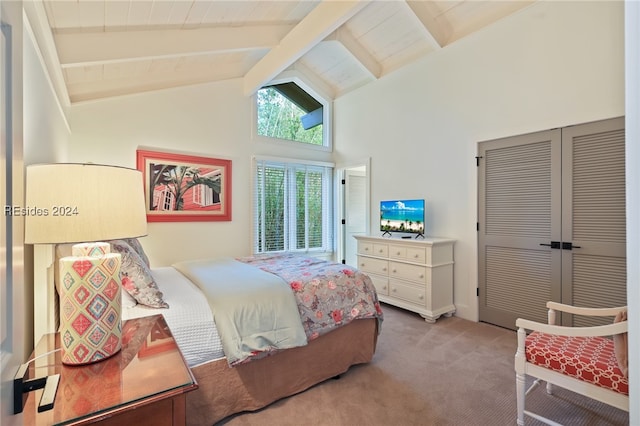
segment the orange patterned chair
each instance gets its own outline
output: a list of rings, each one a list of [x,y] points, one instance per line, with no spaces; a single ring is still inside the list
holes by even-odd
[[[629,411],[627,367],[627,334],[626,307],[592,309],[577,307],[548,301],[548,325],[520,318],[515,322],[518,329],[518,347],[515,358],[517,405],[517,425],[524,425],[524,416],[527,415],[547,424],[558,424],[549,419],[525,409],[526,395],[542,381],[546,382],[547,393],[552,394],[552,385],[556,385],[623,410]],[[589,316],[615,316],[614,322],[606,325],[589,327],[569,327],[555,325],[556,311]],[[526,390],[525,376],[535,377],[533,384]],[[533,331],[527,335],[527,330]]]

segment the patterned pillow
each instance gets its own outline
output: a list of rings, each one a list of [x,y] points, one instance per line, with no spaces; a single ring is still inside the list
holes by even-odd
[[[132,238],[128,239],[121,240],[123,241],[131,246],[131,247],[140,257],[147,267],[150,267],[150,263],[148,258],[142,246],[138,240],[137,238]]]
[[[137,305],[137,301],[122,287],[121,288],[121,296],[122,308],[132,308],[136,306]]]
[[[169,306],[163,299],[163,294],[158,288],[151,274],[150,268],[136,251],[125,240],[110,240],[112,252],[120,253],[122,257],[121,271],[120,275],[123,288],[139,303],[150,307],[159,308],[168,308]]]
[[[613,335],[614,351],[615,355],[619,366],[624,376],[628,378],[628,333]],[[614,319],[614,323],[628,320],[627,319],[627,311],[625,310],[618,313]]]

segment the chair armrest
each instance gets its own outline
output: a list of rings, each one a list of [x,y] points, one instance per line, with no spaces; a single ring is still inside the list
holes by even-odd
[[[617,315],[620,311],[627,310],[627,306],[608,308],[594,308],[578,307],[560,303],[548,301],[546,305],[548,309],[552,309],[558,311],[581,315],[590,316],[613,316]]]
[[[610,336],[627,332],[627,321],[624,321],[600,326],[582,327],[572,327],[546,324],[520,318],[516,319],[516,327],[529,330],[537,331],[549,334],[578,337],[590,337],[599,336],[603,337]]]

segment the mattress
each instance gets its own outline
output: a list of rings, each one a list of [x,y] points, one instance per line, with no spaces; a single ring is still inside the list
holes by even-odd
[[[166,309],[150,308],[139,304],[132,307],[123,307],[121,316],[124,320],[159,314],[163,315],[190,368],[214,360],[224,358],[224,354],[220,338],[207,300],[200,290],[182,274],[172,267],[152,268],[152,274],[159,288],[164,293],[164,299],[171,305]]]

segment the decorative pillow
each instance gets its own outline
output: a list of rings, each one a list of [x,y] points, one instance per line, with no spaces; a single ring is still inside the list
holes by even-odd
[[[136,306],[137,305],[137,301],[122,287],[121,288],[121,296],[122,308],[132,308]]]
[[[132,238],[128,239],[121,240],[123,241],[130,245],[133,249],[140,257],[147,267],[150,267],[150,263],[148,258],[142,246],[138,240],[137,238]]]
[[[122,257],[121,271],[120,275],[123,288],[139,303],[150,307],[159,308],[168,308],[169,306],[163,299],[163,294],[158,288],[153,278],[149,267],[140,256],[128,243],[123,240],[110,240],[112,252],[120,253]]]
[[[628,375],[628,333],[622,333],[613,336],[614,350],[615,355],[620,369],[626,378]],[[618,313],[614,319],[614,323],[616,323],[627,320],[627,310]]]

